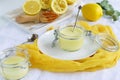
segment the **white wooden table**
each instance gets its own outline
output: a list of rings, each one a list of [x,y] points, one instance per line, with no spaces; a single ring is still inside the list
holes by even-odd
[[[118,61],[117,65],[111,68],[97,71],[95,72],[82,72],[66,73],[57,73],[44,71],[36,69],[31,69],[27,75],[26,75],[24,79],[21,80],[120,80],[120,61]],[[0,18],[0,51],[6,48],[19,44],[23,42],[28,38],[29,34],[30,33],[27,33],[18,28],[12,24],[4,21],[4,20]],[[4,15],[7,12],[17,8],[21,7],[23,3],[26,0],[0,0],[0,16]],[[120,42],[120,21],[114,22],[110,22],[112,21],[103,18],[96,22],[97,23],[107,24],[111,26],[113,29],[113,30],[117,36]],[[118,0],[109,0],[110,2],[114,7],[116,9],[120,11],[120,1]],[[102,0],[84,0],[82,1],[86,3],[91,2],[100,1]],[[5,80],[1,77],[0,75],[0,80]],[[94,24],[93,22],[92,24]]]

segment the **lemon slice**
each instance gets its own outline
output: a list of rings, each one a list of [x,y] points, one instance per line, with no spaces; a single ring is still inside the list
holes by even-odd
[[[35,15],[35,14],[39,13],[40,9],[41,11],[41,6],[39,0],[29,0],[25,2],[23,6],[23,11],[27,14],[31,15]]]
[[[42,10],[43,9],[49,9],[50,8],[51,0],[40,0]]]
[[[62,14],[66,12],[68,8],[67,1],[65,0],[52,0],[51,3],[51,7],[53,11],[57,14]]]

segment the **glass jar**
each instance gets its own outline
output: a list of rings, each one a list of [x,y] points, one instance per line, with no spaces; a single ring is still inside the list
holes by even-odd
[[[96,35],[94,34],[90,31],[86,31],[86,36],[87,36],[92,40],[93,40],[95,44],[96,44],[101,48],[105,50],[110,52],[114,52],[119,50],[119,44],[117,40],[116,40],[111,36],[109,35],[111,34],[103,33],[99,33]]]
[[[58,42],[61,49],[68,51],[75,51],[80,49],[83,44],[84,40],[84,32],[82,28],[78,26],[76,26],[76,27],[73,32],[73,25],[67,25],[69,26],[65,26],[59,27],[58,32]]]
[[[10,48],[5,50],[1,52],[0,59],[0,64],[1,72],[4,78],[8,80],[17,80],[22,78],[28,73],[29,67],[29,60],[28,62],[29,59],[28,54],[26,49],[19,48],[17,47],[13,47],[15,48]]]
[[[93,41],[94,41],[94,44],[97,44],[101,48],[108,51],[113,52],[119,50],[119,45],[118,41],[117,41],[112,37],[108,34],[106,33],[93,34],[92,32],[87,30],[82,27],[77,25],[75,29],[74,30],[73,32],[73,25],[68,25],[66,26],[62,26],[57,29],[57,33],[58,43],[61,49],[68,51],[75,51],[79,50],[82,46],[84,42],[85,37],[87,37]]]

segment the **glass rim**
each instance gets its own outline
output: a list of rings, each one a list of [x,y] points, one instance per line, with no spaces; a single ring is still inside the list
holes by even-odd
[[[6,67],[15,67],[20,65],[18,64],[23,64],[28,62],[29,58],[27,51],[28,50],[23,48],[17,47],[11,47],[13,48],[8,48],[3,50],[2,53],[1,55],[0,53],[0,56],[3,55],[5,56],[1,59],[0,60],[0,65]],[[11,50],[14,51],[18,50],[22,50],[23,51],[24,49],[25,53],[25,59],[22,61],[18,63],[12,64],[6,64],[2,63],[4,62],[4,58],[5,59],[10,55],[4,54],[9,51]]]
[[[62,27],[58,27],[57,32],[58,32],[58,36],[62,37],[66,39],[73,39],[71,40],[75,39],[78,39],[82,37],[83,35],[84,37],[85,30],[81,27],[77,25],[76,24],[76,28],[80,29],[82,33],[80,36],[74,36],[66,35],[60,32],[61,30],[67,27],[73,27],[74,29],[73,25],[66,25],[68,26],[64,25],[64,27],[60,28]],[[68,37],[70,38],[65,38]],[[65,36],[67,37],[64,37]],[[76,37],[77,37],[78,38],[76,38]]]
[[[95,41],[96,39],[97,44],[103,49],[111,52],[115,52],[115,51],[119,50],[119,43],[113,38],[109,35],[104,33],[101,33],[97,35]],[[102,39],[104,41],[109,41],[112,45],[113,43],[113,46],[109,45],[110,46],[106,47],[101,43]]]

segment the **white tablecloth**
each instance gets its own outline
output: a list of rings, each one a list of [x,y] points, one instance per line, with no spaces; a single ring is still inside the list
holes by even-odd
[[[21,80],[120,80],[120,62],[119,60],[115,67],[113,67],[108,69],[101,70],[94,72],[82,72],[66,73],[57,73],[44,71],[36,69],[31,69],[27,75],[26,75],[24,79]],[[20,29],[11,23],[7,22],[5,22],[3,18],[0,18],[0,51],[4,49],[12,46],[17,45],[23,42],[27,39],[30,34],[29,32],[26,32]],[[22,3],[23,5],[24,0],[0,0],[0,16],[3,15],[7,12],[17,8],[21,7]],[[103,18],[96,22],[97,23],[107,24],[110,25],[117,36],[120,41],[120,20],[115,22],[113,22],[110,20]],[[120,11],[120,1],[118,0],[109,0],[111,4],[112,4],[114,8]],[[102,0],[83,0],[84,3],[100,1]],[[5,80],[1,77],[0,75],[0,80]],[[92,21],[91,24],[94,24]]]

